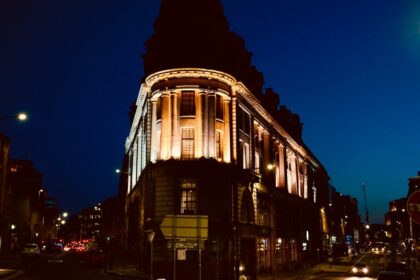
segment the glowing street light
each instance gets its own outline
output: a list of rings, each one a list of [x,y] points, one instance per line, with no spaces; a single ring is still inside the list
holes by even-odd
[[[17,119],[20,121],[26,121],[28,117],[26,113],[22,112],[21,114],[20,112],[17,116]]]
[[[268,170],[273,170],[275,166],[273,165],[275,164],[268,164],[267,167]]]
[[[63,218],[67,218],[68,216],[68,212],[63,212],[62,214]]]
[[[28,119],[28,115],[24,112],[21,112],[15,115],[0,116],[0,120],[15,119],[22,122],[26,121]]]

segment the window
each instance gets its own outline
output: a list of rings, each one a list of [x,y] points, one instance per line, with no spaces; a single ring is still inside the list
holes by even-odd
[[[181,159],[193,159],[194,157],[194,129],[192,128],[182,128],[182,137],[181,150],[182,148],[181,155]]]
[[[216,95],[216,118],[221,119],[223,119],[223,99],[220,95]]]
[[[181,110],[180,115],[183,116],[188,116],[195,115],[195,92],[191,91],[183,91],[181,97],[182,97],[181,104]]]
[[[216,159],[221,160],[223,158],[222,141],[221,137],[221,133],[220,131],[216,131]]]
[[[181,182],[180,186],[181,190],[181,206],[180,213],[183,214],[196,214],[197,212],[196,188],[196,182],[192,179],[182,179]]]
[[[245,133],[249,135],[250,133],[250,118],[249,114],[245,112],[242,108],[239,107],[238,109],[237,120],[238,118],[237,124],[239,129],[240,129]]]

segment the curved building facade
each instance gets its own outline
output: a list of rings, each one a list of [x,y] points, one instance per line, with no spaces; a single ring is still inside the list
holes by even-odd
[[[153,274],[158,278],[199,279],[200,272],[202,279],[238,279],[242,276],[255,280],[258,273],[295,269],[307,262],[319,261],[328,246],[328,174],[308,148],[300,141],[295,139],[282,127],[243,83],[227,73],[206,68],[177,68],[157,72],[146,77],[140,88],[131,129],[126,141],[127,176],[126,197],[126,244],[128,249],[139,251],[140,263],[146,270],[150,269],[151,250],[153,250]],[[181,253],[174,249],[172,241],[166,240],[159,227],[166,215],[203,215],[208,217],[208,237],[199,244],[193,240],[179,240]],[[152,248],[148,238],[152,231],[154,235]],[[185,254],[178,261],[173,259],[177,254]]]

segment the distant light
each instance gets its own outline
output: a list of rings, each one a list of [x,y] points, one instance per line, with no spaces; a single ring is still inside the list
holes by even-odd
[[[366,224],[365,227],[366,229],[370,229],[370,225]]]
[[[332,203],[329,203],[330,208],[332,205]]]
[[[28,117],[26,113],[20,113],[17,115],[17,119],[20,121],[26,121]]]
[[[11,224],[10,229],[13,230],[17,227],[13,224]]]
[[[65,220],[61,220],[61,224],[63,225],[67,222]]]
[[[65,219],[66,218],[68,217],[68,212],[63,212],[62,215]]]
[[[272,164],[268,164],[267,167],[268,170],[273,170],[274,169],[274,165]]]
[[[115,169],[115,171],[117,174],[121,173],[121,170],[119,169]]]

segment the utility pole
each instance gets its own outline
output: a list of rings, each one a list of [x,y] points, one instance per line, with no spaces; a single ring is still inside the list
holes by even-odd
[[[365,219],[366,225],[368,225],[370,221],[369,222],[369,217],[368,210],[366,194],[365,183],[362,183],[363,195],[364,199],[365,213]]]

